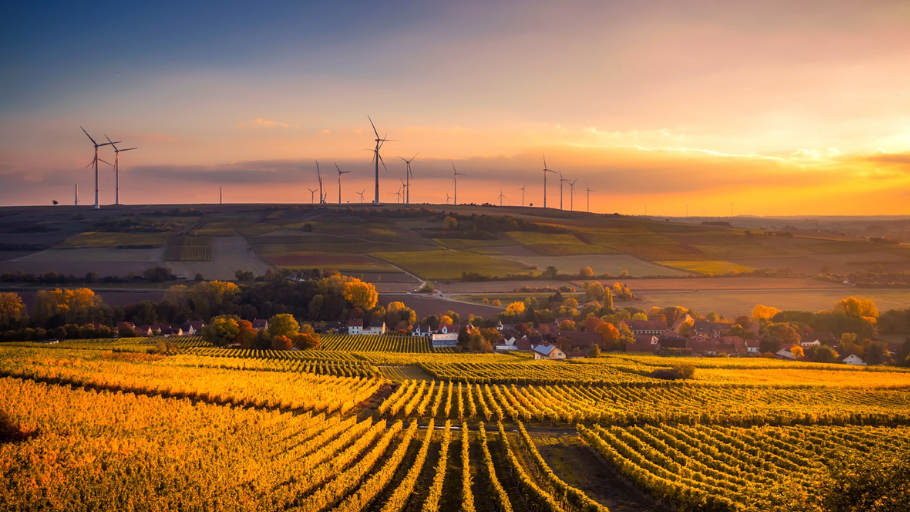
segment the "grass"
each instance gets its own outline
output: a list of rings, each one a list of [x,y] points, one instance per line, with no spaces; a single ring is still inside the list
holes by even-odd
[[[395,272],[399,271],[394,267],[384,262],[360,255],[343,255],[330,253],[312,252],[302,252],[276,255],[263,255],[262,259],[268,263],[280,268],[297,269],[309,269],[316,268],[324,270],[335,270],[346,273]]]
[[[437,238],[439,239],[432,239],[439,244],[450,249],[461,250],[470,250],[483,247],[499,247],[512,245],[512,240],[480,240],[458,239],[453,239]]]
[[[426,279],[444,280],[449,279],[460,279],[463,272],[472,272],[491,277],[504,277],[510,274],[518,274],[539,273],[518,262],[489,256],[460,251],[443,251],[399,252],[388,252],[374,253],[370,255],[403,268]]]
[[[607,273],[617,276],[625,269],[632,276],[657,275],[688,275],[683,269],[676,270],[651,263],[627,254],[592,254],[590,255],[539,256],[507,256],[511,259],[535,266],[539,269],[545,269],[549,266],[555,266],[560,273],[575,274],[583,267],[590,266],[597,276]]]
[[[347,243],[306,243],[284,244],[270,244],[254,245],[253,249],[257,254],[270,255],[292,254],[306,252],[313,252],[343,254],[364,254],[382,252],[412,252],[433,250],[433,247],[415,246],[382,242],[357,242]]]
[[[56,248],[78,248],[111,247],[134,245],[145,245],[160,246],[165,245],[172,233],[170,232],[139,233],[107,232],[99,232],[87,231],[68,238]]]

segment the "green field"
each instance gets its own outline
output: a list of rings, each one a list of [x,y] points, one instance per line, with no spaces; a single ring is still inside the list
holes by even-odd
[[[495,277],[504,277],[509,274],[539,274],[539,272],[517,262],[489,256],[459,251],[422,251],[420,252],[388,252],[374,253],[369,255],[398,266],[425,279],[444,280],[461,278],[463,272],[473,272],[481,275]]]

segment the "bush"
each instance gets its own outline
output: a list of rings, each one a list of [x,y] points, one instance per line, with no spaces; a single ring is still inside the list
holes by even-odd
[[[275,350],[289,350],[293,345],[291,339],[282,335],[272,337],[272,343],[271,348]]]
[[[694,378],[695,368],[693,365],[687,363],[675,364],[672,368],[666,368],[654,370],[650,375],[650,377],[667,380],[686,380]]]
[[[156,343],[155,348],[150,348],[148,351],[149,354],[167,355],[176,355],[180,353],[178,347],[172,343],[167,341],[160,341]]]

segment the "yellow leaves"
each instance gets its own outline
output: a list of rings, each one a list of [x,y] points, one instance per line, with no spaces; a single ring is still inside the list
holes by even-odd
[[[356,279],[344,284],[344,288],[343,295],[346,301],[354,307],[358,307],[365,311],[374,308],[378,301],[378,294],[373,284],[361,281]]]
[[[844,314],[848,316],[861,317],[868,322],[874,324],[879,314],[877,307],[872,299],[862,297],[858,298],[852,296],[841,300],[834,305],[834,312]]]
[[[771,319],[775,314],[782,312],[779,309],[762,305],[756,305],[753,309],[751,313],[751,317],[756,320],[767,319]]]

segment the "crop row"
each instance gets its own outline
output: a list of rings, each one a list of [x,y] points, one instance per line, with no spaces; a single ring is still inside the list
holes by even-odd
[[[692,424],[860,424],[864,423],[895,424],[910,424],[910,397],[904,389],[845,388],[804,387],[800,388],[693,386],[636,387],[626,386],[602,387],[559,385],[537,386],[457,384],[410,380],[404,382],[379,408],[380,414],[389,417],[419,418],[423,417],[559,423],[596,422],[608,424],[655,424],[665,422]]]
[[[414,353],[433,353],[432,343],[428,338],[392,335],[382,335],[378,336],[366,335],[325,334],[321,336],[321,345],[324,350],[331,350],[349,352],[391,352]]]
[[[802,494],[811,495],[821,491],[817,484],[817,474],[824,469],[826,455],[834,449],[860,452],[897,453],[907,449],[907,436],[910,430],[904,427],[834,427],[826,426],[733,428],[716,425],[674,425],[618,427],[586,426],[579,425],[577,429],[582,439],[612,465],[627,479],[657,499],[667,500],[679,510],[734,511],[756,511],[773,509],[771,500],[781,486],[800,489]]]

